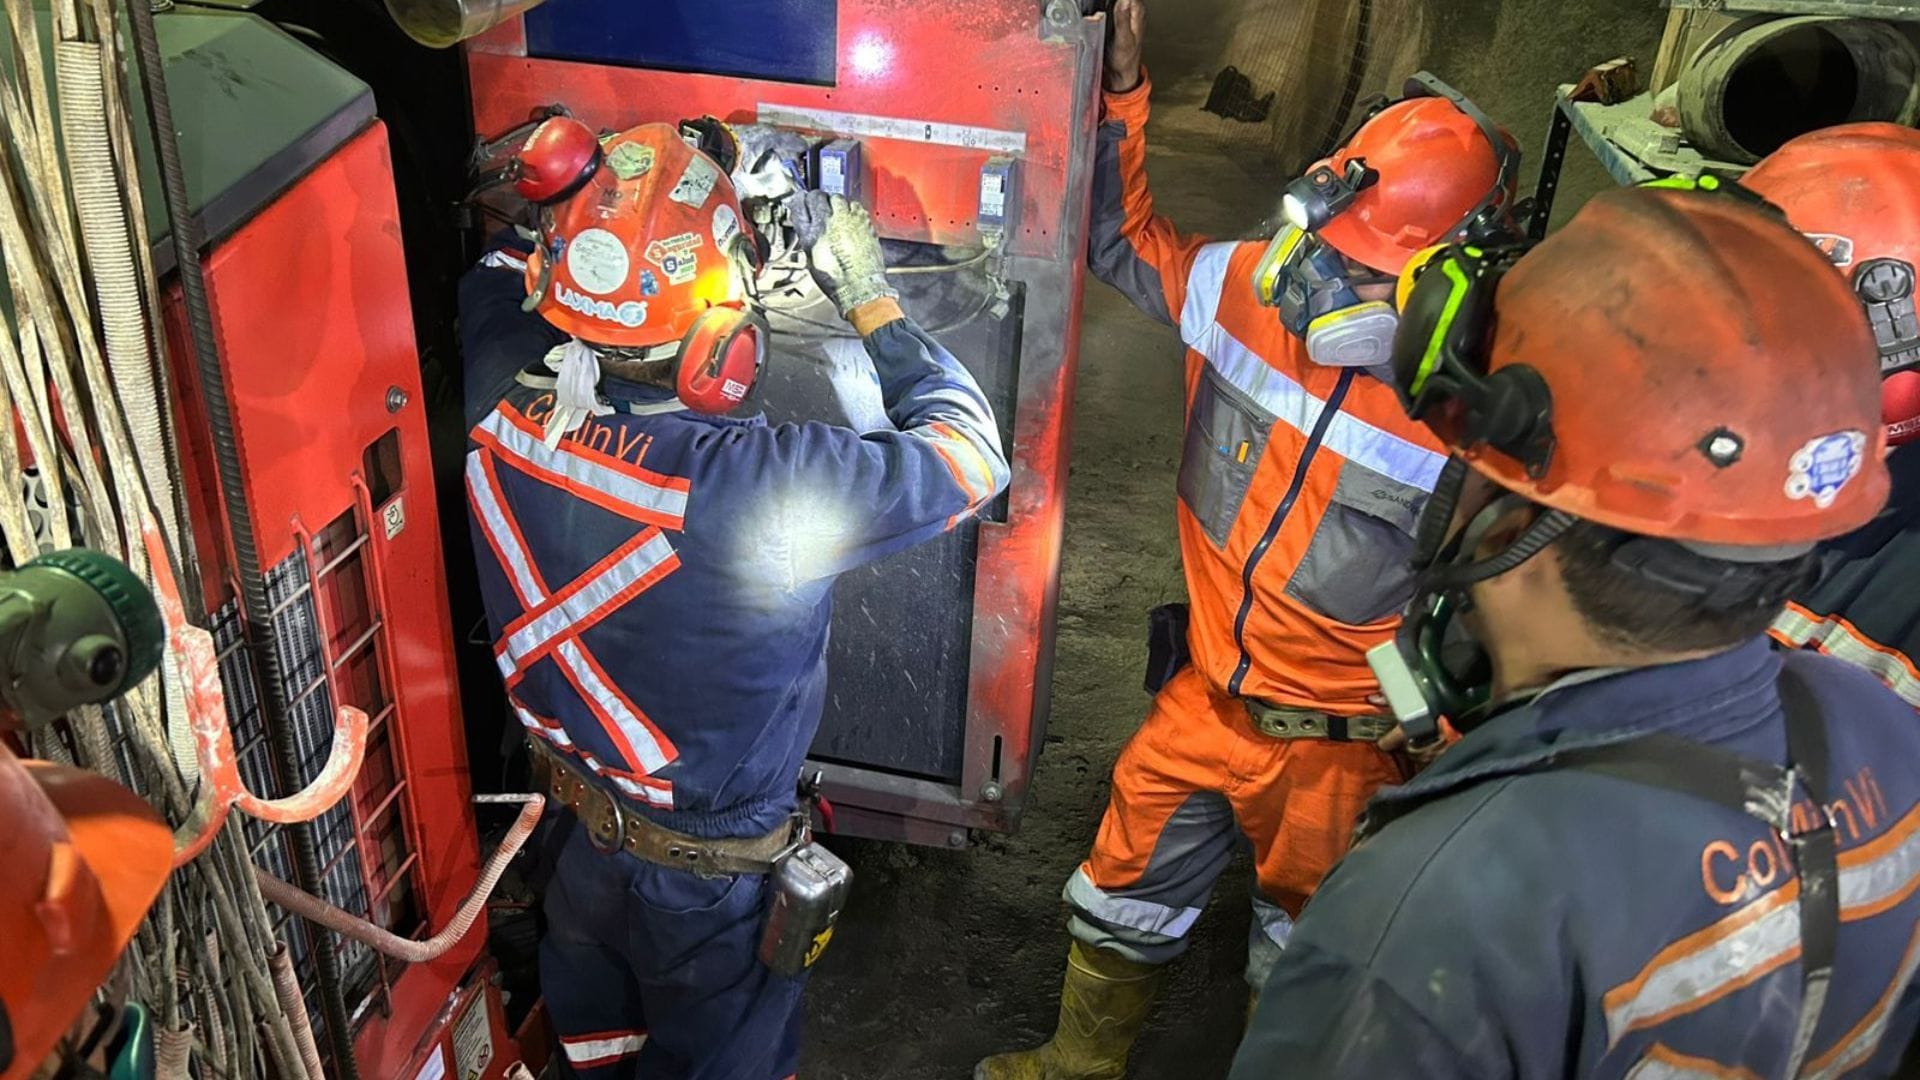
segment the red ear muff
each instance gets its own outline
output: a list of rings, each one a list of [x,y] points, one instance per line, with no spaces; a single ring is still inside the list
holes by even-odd
[[[690,410],[719,416],[733,411],[749,396],[764,366],[767,328],[758,316],[733,307],[713,307],[699,317],[682,340],[676,376],[677,396]]]

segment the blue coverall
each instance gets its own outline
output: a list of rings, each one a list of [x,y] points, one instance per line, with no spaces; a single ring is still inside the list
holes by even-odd
[[[1778,653],[1758,639],[1708,658],[1562,684],[1476,728],[1411,783],[1379,793],[1374,803],[1428,800],[1357,845],[1309,903],[1261,999],[1231,1075],[1234,1080],[1335,1077],[1464,1080],[1779,1078],[1784,1075],[1802,996],[1797,915],[1799,884],[1784,842],[1760,821],[1694,796],[1587,771],[1528,771],[1552,752],[1665,733],[1780,765],[1788,756],[1777,679],[1782,663],[1793,664],[1819,705],[1831,751],[1829,802],[1838,844],[1840,924],[1828,999],[1802,1077],[1888,1077],[1920,1019],[1914,976],[1920,957],[1920,732],[1912,710],[1864,672],[1811,653]],[[1806,826],[1818,819],[1802,790],[1794,818]]]
[[[1010,475],[990,409],[974,379],[953,356],[907,320],[884,325],[866,338],[892,428],[862,434],[821,423],[778,425],[688,413],[664,390],[607,380],[600,388],[616,412],[592,419],[549,451],[540,433],[554,402],[543,360],[565,337],[520,307],[525,295],[519,250],[494,249],[459,286],[470,442],[466,472],[471,526],[494,649],[515,715],[530,733],[625,799],[624,809],[699,838],[756,837],[775,831],[795,813],[802,760],[821,720],[833,578],[944,532],[1001,492]],[[766,897],[764,875],[707,878],[593,848],[579,824],[568,821],[546,901],[548,932],[541,949],[541,987],[573,1075],[591,1080],[781,1080],[797,1068],[802,980],[776,977],[755,958]]]

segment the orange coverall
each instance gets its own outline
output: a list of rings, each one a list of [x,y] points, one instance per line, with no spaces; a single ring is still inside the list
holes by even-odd
[[[1407,419],[1392,387],[1364,371],[1315,365],[1304,347],[1256,297],[1252,283],[1265,243],[1212,242],[1182,234],[1154,209],[1145,171],[1149,85],[1107,96],[1097,149],[1089,265],[1149,315],[1178,329],[1185,344],[1186,421],[1177,515],[1189,601],[1192,663],[1166,685],[1115,766],[1110,803],[1091,854],[1065,888],[1076,938],[1153,964],[1174,958],[1243,834],[1252,843],[1257,869],[1249,974],[1258,987],[1315,885],[1345,851],[1355,818],[1375,789],[1401,779],[1395,760],[1366,741],[1271,737],[1254,727],[1245,699],[1343,717],[1379,714],[1366,698],[1377,689],[1363,654],[1391,636],[1413,588],[1409,557],[1416,519],[1446,457],[1425,426]]]

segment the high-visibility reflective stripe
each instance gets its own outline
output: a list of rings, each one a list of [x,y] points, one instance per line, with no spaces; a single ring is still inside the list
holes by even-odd
[[[1841,916],[1844,921],[1857,921],[1883,912],[1903,902],[1920,889],[1920,807],[1916,807],[1881,835],[1842,854],[1838,860]]]
[[[533,734],[546,739],[561,747],[571,748],[574,744],[562,726],[544,721],[517,703],[513,703],[512,707],[519,721]]]
[[[677,557],[666,535],[654,529],[641,534],[620,553],[621,557],[602,573],[581,579],[543,606],[508,628],[496,650],[498,657],[511,660],[511,666],[503,665],[503,671],[513,674],[543,657],[562,636],[584,631],[678,566]]]
[[[1282,907],[1267,900],[1256,893],[1253,899],[1253,907],[1255,915],[1265,936],[1275,944],[1283,948],[1287,947],[1295,925],[1294,921]]]
[[[1743,1067],[1730,1066],[1707,1059],[1681,1054],[1661,1044],[1655,1044],[1643,1059],[1626,1074],[1626,1080],[1762,1080],[1758,1075]]]
[[[677,758],[677,753],[668,740],[611,681],[575,639],[569,639],[558,644],[556,654],[571,683],[593,709],[604,727],[640,771],[651,774]]]
[[[546,722],[515,705],[516,716],[531,734],[552,744],[595,776],[606,780],[624,794],[664,809],[674,809],[673,787],[670,782],[651,777],[641,777],[610,768],[589,752],[577,748],[559,725]]]
[[[503,403],[474,429],[473,438],[490,447],[515,466],[607,510],[633,520],[677,530],[683,527],[689,497],[686,482],[629,466],[617,459],[565,441],[550,451],[542,441],[535,426]]]
[[[1897,650],[1880,644],[1837,615],[1821,617],[1798,605],[1789,605],[1777,618],[1772,627],[1773,636],[1795,647],[1814,646],[1824,653],[1866,670],[1886,684],[1911,706],[1920,709],[1920,671],[1916,670],[1913,660]]]
[[[1239,244],[1232,242],[1220,242],[1203,246],[1197,252],[1189,271],[1185,298],[1180,317],[1180,330],[1184,341],[1196,349],[1200,348],[1202,340],[1214,330],[1231,257]]]
[[[560,1043],[568,1060],[575,1068],[592,1068],[606,1065],[638,1053],[648,1039],[645,1032],[616,1033],[611,1032],[573,1037],[561,1036]]]
[[[524,605],[531,608],[547,599],[542,581],[522,538],[506,510],[502,493],[488,453],[477,449],[467,456],[466,479],[470,502],[481,523],[483,532]]]
[[[524,274],[528,267],[527,261],[503,249],[497,249],[488,253],[481,259],[481,265],[491,268],[504,268],[513,270]]]
[[[1101,922],[1170,938],[1182,938],[1189,932],[1201,913],[1200,907],[1176,908],[1140,899],[1114,896],[1100,889],[1081,868],[1070,878],[1066,891],[1068,902]]]
[[[1870,1011],[1827,1052],[1807,1065],[1801,1073],[1802,1080],[1834,1080],[1868,1061],[1877,1050],[1890,1020],[1895,1004],[1906,991],[1920,966],[1920,928],[1917,928],[1889,985]]]
[[[1629,1033],[1699,1009],[1742,988],[1797,958],[1800,954],[1798,882],[1794,881],[1711,925],[1664,948],[1634,979],[1608,992],[1602,1001],[1611,1047]]]
[[[1193,346],[1226,381],[1303,436],[1312,432],[1327,404],[1234,338],[1226,329],[1220,327]],[[1321,444],[1339,455],[1420,491],[1431,492],[1446,461],[1445,456],[1378,428],[1347,412],[1337,412],[1328,426]]]
[[[967,496],[970,505],[976,505],[991,497],[996,486],[993,468],[975,442],[950,423],[940,422],[910,433],[928,440],[941,455]]]
[[[1797,879],[1704,929],[1663,949],[1634,979],[1608,992],[1603,999],[1611,1045],[1628,1033],[1703,1008],[1800,957],[1798,894]],[[1915,809],[1877,838],[1839,855],[1840,918],[1851,923],[1877,915],[1907,900],[1920,890],[1920,808]]]

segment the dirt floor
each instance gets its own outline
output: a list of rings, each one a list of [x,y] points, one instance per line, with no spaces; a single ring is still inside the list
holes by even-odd
[[[1140,686],[1147,610],[1184,594],[1174,530],[1174,479],[1181,433],[1180,345],[1173,331],[1150,321],[1112,291],[1090,280],[1082,335],[1051,724],[1021,831],[956,852],[852,841],[834,844],[858,874],[854,899],[809,991],[809,1043],[802,1074],[810,1080],[947,1080],[967,1077],[980,1056],[1041,1041],[1052,1029],[1067,944],[1059,897],[1065,880],[1086,853],[1107,798],[1109,769],[1149,703]],[[1216,902],[1194,931],[1192,951],[1177,967],[1133,1059],[1135,1077],[1223,1076],[1240,1033],[1247,991],[1242,977],[1249,919],[1245,860],[1223,877]],[[1182,227],[1218,237],[1250,234],[1271,207],[1273,183],[1225,153],[1199,109],[1211,73],[1183,75],[1176,54],[1161,63],[1150,166],[1156,196]],[[1204,34],[1189,34],[1161,43],[1162,50],[1198,54],[1209,47]]]

